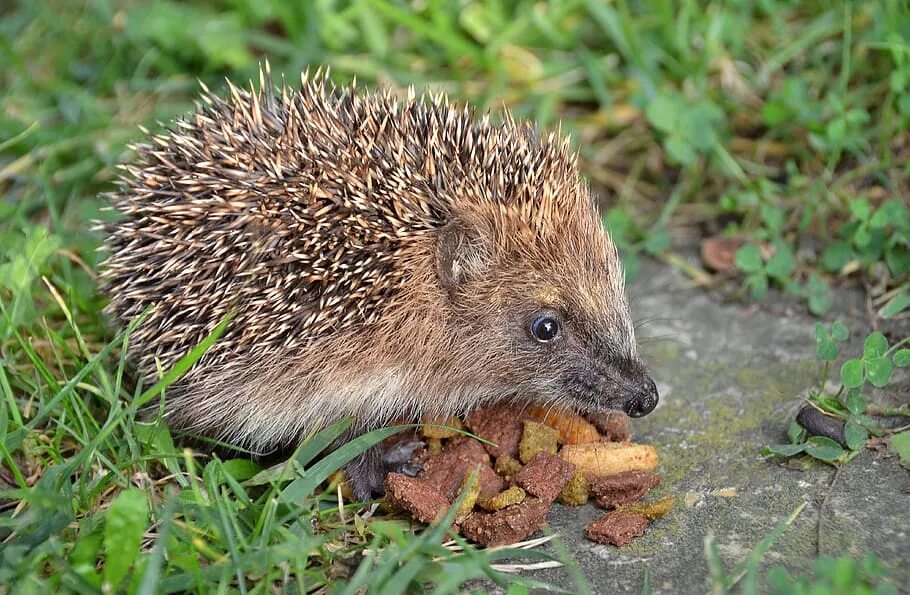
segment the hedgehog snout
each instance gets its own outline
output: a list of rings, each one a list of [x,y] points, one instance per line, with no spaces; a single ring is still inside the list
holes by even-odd
[[[622,410],[632,417],[642,417],[655,409],[659,401],[659,397],[656,385],[641,362],[635,359],[625,358],[591,365],[582,370],[576,370],[570,374],[567,384],[570,392],[585,409],[597,411],[608,409]]]
[[[659,397],[655,382],[647,376],[642,383],[633,389],[627,397],[622,409],[631,417],[641,417],[646,415],[655,409],[658,403]]]
[[[620,408],[632,417],[642,417],[655,409],[658,403],[659,397],[656,385],[641,361],[636,358],[624,357],[610,361],[607,365],[605,372],[614,392],[611,399],[618,404]]]

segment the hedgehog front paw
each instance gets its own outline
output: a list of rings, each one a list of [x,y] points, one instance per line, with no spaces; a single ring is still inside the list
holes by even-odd
[[[364,501],[384,495],[384,481],[387,474],[393,472],[403,473],[410,476],[415,476],[423,470],[423,466],[411,460],[416,450],[424,446],[423,442],[416,440],[412,441],[403,441],[390,446],[379,445],[369,449],[348,464],[345,469],[345,473],[350,484],[355,500]]]
[[[419,440],[400,442],[386,448],[383,453],[382,458],[386,473],[396,472],[415,477],[422,471],[424,466],[420,463],[413,460],[415,451],[425,446],[424,442]]]

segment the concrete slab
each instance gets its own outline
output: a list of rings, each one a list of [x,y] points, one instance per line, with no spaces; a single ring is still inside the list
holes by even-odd
[[[675,270],[647,262],[631,290],[636,318],[650,320],[639,332],[661,394],[661,404],[650,416],[633,422],[635,440],[655,444],[662,458],[660,469],[664,482],[650,497],[672,494],[679,500],[675,512],[653,523],[648,533],[623,549],[593,544],[582,537],[585,525],[603,512],[590,505],[578,508],[555,507],[549,516],[551,528],[562,536],[597,593],[640,592],[647,568],[654,593],[705,593],[709,583],[703,541],[712,533],[727,568],[733,568],[777,524],[805,502],[805,509],[765,558],[765,565],[785,564],[792,573],[808,572],[818,555],[849,553],[859,557],[872,550],[890,569],[896,583],[910,586],[910,475],[895,461],[866,452],[838,470],[818,462],[803,470],[790,469],[759,455],[763,446],[786,441],[787,420],[792,419],[822,369],[814,355],[813,321],[798,304],[773,299],[760,308],[723,303],[699,289],[687,287],[687,281]],[[848,291],[838,295],[837,310],[863,312],[862,295]],[[844,318],[852,332],[852,348],[858,349],[866,330],[860,317]],[[880,397],[892,404],[910,401],[907,381]],[[565,571],[535,572],[535,577],[567,585]]]

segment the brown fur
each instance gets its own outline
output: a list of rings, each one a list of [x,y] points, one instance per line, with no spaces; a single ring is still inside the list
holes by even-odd
[[[232,86],[227,101],[206,92],[198,112],[136,148],[139,162],[129,166],[112,204],[124,217],[109,227],[103,278],[112,297],[108,312],[124,323],[154,304],[151,314],[131,337],[130,351],[145,376],[156,376],[156,358],[165,369],[205,337],[230,310],[234,315],[224,336],[169,394],[167,416],[172,424],[260,451],[286,446],[339,417],[354,414],[364,429],[404,416],[459,414],[486,400],[518,397],[589,410],[620,406],[647,375],[638,361],[617,252],[601,226],[590,192],[578,174],[575,155],[555,137],[540,138],[529,125],[508,118],[501,124],[475,120],[469,110],[450,107],[444,98],[395,100],[388,93],[357,94],[353,88],[333,89],[319,75],[303,79],[301,90],[276,89],[264,76],[258,89],[244,91]],[[527,328],[542,311],[559,317],[564,332],[553,345],[536,343]]]

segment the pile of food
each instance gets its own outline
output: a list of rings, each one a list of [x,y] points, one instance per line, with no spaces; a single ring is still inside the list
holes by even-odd
[[[585,418],[569,411],[530,406],[499,404],[476,409],[466,420],[437,420],[421,427],[421,434],[428,446],[416,459],[424,468],[416,477],[391,472],[385,479],[386,498],[393,507],[407,512],[417,521],[428,523],[442,519],[462,492],[466,492],[455,515],[453,527],[468,539],[488,547],[519,542],[541,528],[554,501],[571,507],[586,504],[590,498],[598,506],[610,511],[587,526],[586,536],[595,542],[622,546],[644,533],[650,521],[665,514],[674,507],[672,497],[645,504],[639,500],[661,480],[654,471],[659,460],[653,446],[630,442],[629,418],[620,412],[609,412]],[[481,438],[483,442],[457,431],[462,428]]]

